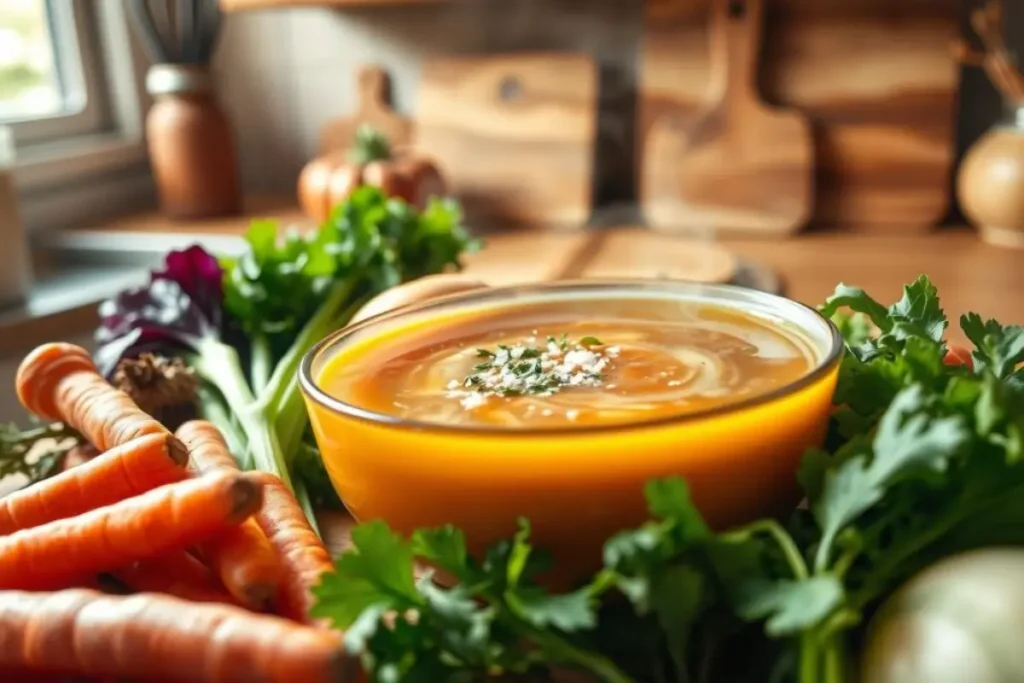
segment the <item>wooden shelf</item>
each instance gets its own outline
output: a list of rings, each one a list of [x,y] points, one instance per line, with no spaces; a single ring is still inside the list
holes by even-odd
[[[295,225],[304,229],[313,227],[312,222],[306,218],[296,205],[294,197],[282,196],[252,195],[243,198],[243,209],[240,215],[190,221],[175,221],[164,216],[154,209],[106,220],[98,224],[81,226],[65,231],[70,234],[95,233],[190,234],[243,235],[254,219],[274,219],[286,226]]]
[[[438,4],[444,0],[219,0],[222,11],[229,12],[249,11],[253,10],[308,7],[358,8],[363,7]]]

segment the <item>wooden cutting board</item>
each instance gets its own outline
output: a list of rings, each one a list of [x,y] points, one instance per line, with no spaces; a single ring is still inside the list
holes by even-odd
[[[763,98],[772,104],[800,110],[811,119],[815,141],[814,223],[908,231],[927,230],[945,217],[950,203],[959,68],[951,54],[950,43],[959,33],[958,0],[767,0],[764,49],[762,53],[759,88]],[[711,75],[707,22],[711,0],[646,0],[644,37],[638,98],[639,177],[641,186],[663,182],[664,167],[643,143],[657,120],[666,114],[693,115],[703,104]]]
[[[423,64],[417,118],[416,147],[439,163],[450,188],[463,204],[469,222],[475,226],[544,226],[581,228],[590,217],[597,114],[597,72],[595,63],[588,55],[564,53],[524,53],[520,54],[438,59]]]
[[[412,142],[413,134],[413,121],[398,114],[390,106],[390,78],[385,70],[377,66],[370,65],[361,67],[357,76],[357,84],[356,105],[351,116],[326,123],[322,131],[320,149],[321,154],[349,149],[353,144],[357,128],[364,124],[368,124],[385,134],[393,147],[405,146]]]
[[[656,120],[647,137],[645,153],[660,170],[654,181],[644,184],[641,202],[649,226],[673,230],[709,230],[715,234],[748,234],[772,238],[797,232],[811,216],[813,173],[813,143],[809,123],[802,114],[769,106],[759,98],[757,80],[763,20],[763,0],[713,0],[710,21],[710,78],[706,102],[692,113],[666,114]]]
[[[586,231],[506,232],[488,236],[485,248],[464,257],[466,268],[494,287],[559,279],[597,278],[604,279],[666,278],[709,283],[733,282],[739,267],[737,258],[722,246],[706,241],[688,239],[631,226],[623,229],[598,229]]]

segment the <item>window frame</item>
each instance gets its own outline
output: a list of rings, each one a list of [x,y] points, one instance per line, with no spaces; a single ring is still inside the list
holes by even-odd
[[[68,0],[43,0],[52,41],[58,46],[55,52],[55,65],[58,79],[63,82],[61,86],[75,110],[46,116],[4,120],[0,123],[10,128],[13,133],[15,144],[19,147],[100,132],[110,128],[109,90],[106,86],[102,54],[97,39],[97,13],[91,9],[92,3],[72,2]],[[75,99],[82,104],[74,108]]]
[[[14,130],[15,160],[11,167],[19,189],[21,212],[26,229],[31,232],[68,227],[121,211],[142,208],[153,202],[154,193],[144,140],[144,113],[150,102],[144,86],[148,61],[141,45],[133,35],[124,2],[103,0],[46,0],[74,5],[87,30],[82,33],[94,48],[95,63],[105,110],[104,125],[92,128],[63,129],[64,135],[32,139],[31,130],[20,134]]]

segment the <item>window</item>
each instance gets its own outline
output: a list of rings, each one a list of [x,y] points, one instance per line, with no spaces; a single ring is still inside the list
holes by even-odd
[[[18,146],[105,130],[110,124],[100,52],[97,48],[95,16],[89,9],[94,3],[69,0],[0,0],[0,123],[11,126]]]
[[[19,191],[20,213],[29,231],[46,230],[89,221],[152,195],[152,180],[147,168],[143,135],[145,59],[132,37],[123,0],[0,0],[0,125],[11,130],[15,150],[13,170]]]

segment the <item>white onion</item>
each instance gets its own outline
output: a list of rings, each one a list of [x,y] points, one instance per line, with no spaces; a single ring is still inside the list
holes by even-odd
[[[1024,649],[1020,645],[1020,634],[1024,626],[1024,550],[1017,548],[986,548],[968,552],[939,561],[911,579],[884,603],[869,625],[867,643],[861,662],[861,683],[1001,683],[1024,680]]]

